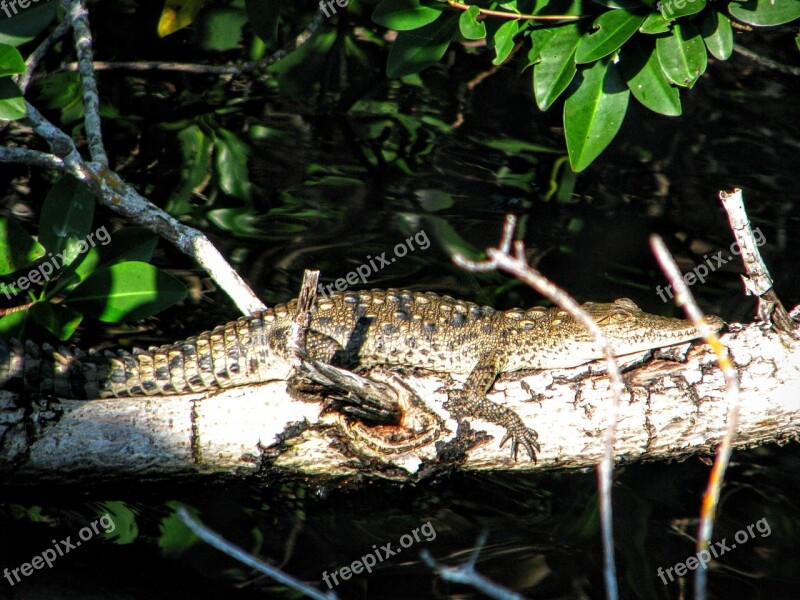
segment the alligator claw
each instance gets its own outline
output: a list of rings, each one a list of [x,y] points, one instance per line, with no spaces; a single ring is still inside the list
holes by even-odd
[[[538,433],[530,428],[524,427],[520,433],[520,430],[509,428],[506,434],[500,443],[501,448],[507,441],[512,440],[511,449],[512,458],[516,461],[518,457],[519,446],[523,446],[529,455],[531,460],[535,465],[536,461],[536,451],[542,451],[538,442]]]

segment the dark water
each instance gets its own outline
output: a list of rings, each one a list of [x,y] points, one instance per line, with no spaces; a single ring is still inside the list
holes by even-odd
[[[465,103],[463,72],[434,69],[425,75],[425,88],[390,87],[375,93],[375,104],[356,108],[349,117],[313,117],[305,105],[267,107],[263,122],[278,133],[277,141],[255,143],[250,174],[259,191],[254,206],[264,219],[260,235],[245,239],[208,225],[208,231],[268,302],[293,297],[304,268],[321,268],[324,283],[330,283],[385,252],[391,258],[398,244],[411,237],[415,249],[368,276],[366,287],[394,286],[437,291],[502,306],[539,303],[536,294],[500,274],[477,275],[461,272],[447,259],[453,248],[482,249],[497,242],[505,213],[518,213],[529,256],[542,271],[582,301],[629,297],[647,310],[668,314],[676,310],[655,291],[664,281],[647,247],[648,234],[661,232],[686,271],[733,242],[716,192],[742,186],[752,221],[764,234],[763,252],[787,306],[800,300],[796,271],[798,228],[798,79],[764,70],[737,56],[727,63],[715,63],[685,99],[682,119],[661,118],[634,105],[617,141],[589,170],[576,176],[564,172],[560,115],[554,110],[542,116],[532,104],[528,78],[502,71],[486,79]],[[439,581],[419,559],[419,549],[452,565],[465,561],[482,531],[489,533],[477,570],[501,584],[534,598],[603,598],[594,472],[520,475],[454,475],[403,485],[366,478],[347,482],[293,479],[238,484],[101,486],[5,491],[0,514],[2,566],[17,566],[94,520],[96,503],[113,501],[131,543],[115,545],[95,540],[13,588],[0,581],[0,598],[68,597],[184,597],[213,598],[288,597],[293,595],[205,546],[197,543],[172,561],[163,558],[160,544],[174,499],[197,509],[207,524],[247,550],[324,590],[323,577],[371,554],[380,558],[372,572],[355,575],[335,588],[342,598],[480,597],[474,590]],[[800,598],[798,515],[800,451],[792,443],[735,453],[713,539],[720,540],[760,521],[770,525],[717,563],[710,575],[711,598]],[[696,520],[709,466],[694,457],[680,464],[632,464],[618,469],[614,487],[619,585],[625,598],[678,598],[682,591],[678,582],[663,583],[657,573],[693,555]],[[750,320],[754,304],[742,295],[739,264],[731,261],[693,289],[704,308],[731,321]],[[162,336],[180,337],[233,315],[220,294],[200,301],[197,313]],[[370,127],[384,127],[394,152],[370,163],[357,142]],[[416,529],[421,536],[393,557],[373,554],[390,542],[395,548]],[[406,128],[380,111],[395,105],[409,119]],[[556,150],[552,154],[533,147],[512,151],[518,141]],[[451,124],[464,119],[450,134],[435,123]],[[166,323],[187,310],[181,307],[163,317]]]

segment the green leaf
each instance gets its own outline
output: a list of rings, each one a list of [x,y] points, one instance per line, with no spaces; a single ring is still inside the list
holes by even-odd
[[[265,42],[276,42],[278,31],[278,24],[280,17],[280,10],[283,3],[279,0],[245,0],[245,6],[250,24],[255,34]]]
[[[424,230],[436,243],[445,254],[450,255],[461,253],[469,259],[478,260],[484,256],[482,252],[465,240],[451,224],[448,220],[436,215],[424,215],[424,221],[420,221],[420,214],[400,212],[396,215],[401,227],[415,232],[423,229],[424,222]]]
[[[731,56],[733,47],[733,32],[728,18],[719,12],[710,10],[700,24],[700,31],[706,46],[712,55],[721,60],[726,60]]]
[[[206,216],[212,224],[239,237],[248,237],[261,238],[264,234],[261,217],[251,206],[245,207],[214,209],[208,212]]]
[[[656,42],[659,61],[664,72],[668,79],[677,85],[691,88],[705,70],[707,63],[707,52],[702,38],[696,27],[690,23],[680,24],[676,23],[671,35],[657,38]]]
[[[247,15],[245,11],[237,8],[211,5],[201,12],[194,21],[193,25],[196,40],[202,49],[216,51],[225,51],[237,49],[241,43],[243,34],[242,29],[247,23]]]
[[[70,175],[63,175],[51,188],[43,204],[39,224],[39,240],[47,250],[55,255],[66,251],[62,264],[68,266],[78,255],[87,251],[89,246],[85,241],[90,232],[94,215],[95,202],[83,184]]]
[[[437,189],[421,189],[414,192],[420,205],[425,211],[434,212],[451,208],[455,203],[455,201],[450,193]]]
[[[10,77],[4,77],[0,79],[0,121],[5,120],[15,120],[24,117],[27,113],[27,107],[24,99],[17,85],[12,81]]]
[[[671,20],[701,12],[706,7],[706,0],[660,0],[657,4],[658,9],[665,19]]]
[[[289,53],[285,58],[272,65],[269,70],[276,73],[281,93],[286,96],[305,96],[319,87],[319,82],[323,81],[328,68],[326,58],[338,36],[336,29],[326,29],[313,36],[297,50]]]
[[[25,71],[25,62],[18,50],[10,45],[0,44],[0,77],[22,73]]]
[[[54,0],[49,0],[34,7],[26,9],[15,15],[4,14],[7,18],[0,18],[0,43],[15,46],[19,46],[32,40],[48,27],[50,23],[54,20],[59,3]],[[11,3],[7,1],[6,6],[10,9]]]
[[[526,153],[539,154],[563,154],[560,150],[522,140],[510,138],[481,139],[471,138],[476,142],[504,153],[508,156],[513,157]]]
[[[159,525],[160,535],[158,539],[158,545],[161,550],[162,556],[166,558],[178,558],[191,547],[199,542],[199,538],[189,529],[177,515],[173,512],[162,519]],[[200,514],[198,510],[194,508],[180,504],[176,501],[171,500],[166,503],[168,507],[173,510],[182,505],[192,517],[200,520]]]
[[[132,543],[139,537],[139,528],[136,519],[136,512],[130,508],[123,501],[106,501],[99,503],[96,509],[100,519],[100,523],[103,528],[104,535],[104,539],[119,545],[123,545]],[[107,525],[102,518],[106,516],[106,521],[111,521]]]
[[[479,7],[472,5],[468,10],[463,12],[459,19],[459,26],[461,34],[465,39],[474,40],[483,39],[486,35],[486,27],[484,23],[477,20],[477,17],[480,13]]]
[[[252,188],[249,177],[248,163],[249,147],[232,132],[226,129],[220,128],[216,130],[215,151],[215,161],[220,187],[224,193],[244,201],[249,201],[251,198]]]
[[[563,119],[568,152],[573,170],[582,171],[596,159],[613,139],[618,131],[626,113],[630,93],[615,64],[605,61],[598,61],[590,67],[582,70],[582,79],[573,83],[573,90],[564,104]]]
[[[195,193],[204,187],[210,171],[212,142],[208,135],[196,123],[179,131],[177,136],[180,143],[182,157],[181,170],[181,183],[178,189],[172,194],[165,210],[175,216],[182,216],[190,213],[192,209],[192,199]]]
[[[134,321],[150,316],[184,299],[187,294],[187,289],[177,278],[147,263],[135,261],[127,261],[97,270],[74,290],[65,300],[64,304],[104,322]]]
[[[83,318],[82,314],[66,306],[59,304],[53,304],[49,302],[36,302],[29,309],[30,314],[34,321],[40,326],[51,333],[62,341],[69,339],[74,333]]]
[[[23,310],[4,315],[0,320],[0,336],[6,339],[13,338],[24,339],[24,333],[30,318],[29,310]]]
[[[5,275],[19,270],[45,255],[46,251],[44,247],[25,231],[17,222],[6,217],[0,217],[0,275]]]
[[[772,26],[791,22],[800,17],[800,1],[796,0],[755,0],[748,0],[743,3],[732,2],[729,6],[729,11],[732,16],[745,23],[755,26]]]
[[[65,274],[63,289],[68,290],[72,290],[83,281],[100,266],[100,251],[96,246],[89,249],[82,259],[73,263],[69,268]],[[48,298],[57,295],[61,290],[63,286],[59,285],[54,289],[48,291]],[[71,274],[77,275],[73,278]],[[61,284],[62,280],[58,282]]]
[[[549,29],[545,28],[539,28],[528,32],[528,36],[530,43],[530,48],[528,52],[528,66],[534,65],[540,61],[542,51],[550,41],[556,31],[562,28]]]
[[[647,17],[639,29],[640,33],[651,34],[667,33],[670,29],[669,20],[664,18],[664,17],[659,11],[648,15]]]
[[[581,34],[578,26],[573,24],[558,28],[540,52],[540,61],[534,66],[533,79],[533,89],[537,104],[542,111],[547,110],[569,85],[573,79],[577,71],[574,59],[574,54],[581,40]]]
[[[163,8],[157,26],[157,32],[159,37],[164,37],[191,25],[195,18],[203,7],[204,0],[165,0]]]
[[[114,232],[113,237],[105,238],[98,236],[101,264],[112,264],[123,261],[139,261],[146,262],[150,261],[158,241],[158,236],[146,228],[138,226],[131,226]]]
[[[116,231],[112,237],[103,226],[95,231],[94,239],[96,243],[74,270],[78,276],[78,280],[66,289],[72,289],[85,280],[99,267],[108,266],[124,261],[136,261],[149,262],[158,241],[158,237],[144,227],[133,226]]]
[[[387,28],[399,31],[408,31],[420,28],[436,21],[442,14],[442,6],[429,6],[422,3],[418,0],[383,0],[376,8],[372,16],[374,22]]]
[[[514,47],[514,38],[519,31],[519,22],[515,20],[511,20],[502,24],[496,31],[492,37],[491,41],[495,51],[496,55],[492,62],[495,65],[500,65],[508,58]]]
[[[672,86],[662,70],[654,44],[651,40],[646,49],[641,44],[635,43],[626,45],[621,52],[619,66],[629,88],[637,100],[652,111],[669,116],[677,116],[682,113],[679,90]]]
[[[575,55],[575,62],[581,64],[595,61],[610,54],[618,49],[637,31],[647,16],[632,14],[623,10],[611,10],[603,14],[594,21],[595,31],[583,36]]]
[[[41,106],[48,109],[59,109],[77,100],[81,101],[81,90],[80,77],[77,73],[71,72],[62,72],[45,75],[40,79],[35,80],[35,94],[34,98],[36,106]]]
[[[446,51],[453,37],[458,34],[458,15],[446,13],[442,13],[439,19],[421,28],[411,31],[400,31],[390,50],[387,62],[387,75],[391,78],[396,78],[416,73],[430,66],[439,62]]]

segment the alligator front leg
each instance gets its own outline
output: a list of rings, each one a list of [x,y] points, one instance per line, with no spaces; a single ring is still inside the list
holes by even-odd
[[[448,398],[443,407],[454,415],[457,420],[466,417],[480,418],[503,427],[507,432],[499,445],[503,446],[510,438],[511,443],[512,456],[516,461],[519,445],[523,446],[528,453],[532,461],[536,462],[535,451],[539,451],[538,434],[533,430],[527,427],[520,417],[513,410],[490,401],[486,396],[500,371],[497,354],[494,350],[484,354],[461,389],[448,391]]]

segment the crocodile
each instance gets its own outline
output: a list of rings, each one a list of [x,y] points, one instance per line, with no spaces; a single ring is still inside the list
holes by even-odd
[[[346,368],[412,367],[468,376],[462,388],[449,390],[445,408],[458,420],[477,417],[504,427],[506,434],[500,446],[511,440],[512,455],[516,458],[520,445],[534,461],[538,435],[512,410],[485,398],[499,374],[513,371],[575,367],[602,358],[604,354],[583,326],[558,307],[499,310],[431,293],[391,289],[338,292],[316,299],[311,312],[306,347],[311,358]],[[97,398],[169,395],[209,391],[289,378],[292,372],[287,341],[298,300],[294,300],[228,323],[182,341],[144,350],[99,353],[16,342],[0,343],[0,389],[15,389],[67,398]],[[594,318],[619,356],[687,342],[701,336],[689,321],[646,313],[630,300],[622,298],[611,303],[586,303],[581,306]],[[715,332],[725,325],[719,317],[711,316],[706,321]]]

